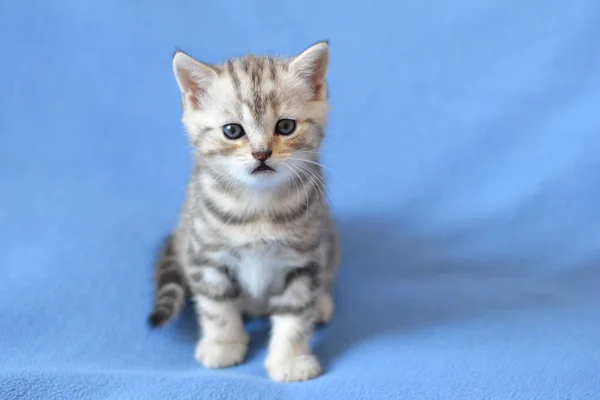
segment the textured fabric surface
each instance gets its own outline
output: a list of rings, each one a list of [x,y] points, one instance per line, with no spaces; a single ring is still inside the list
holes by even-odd
[[[529,2],[412,0],[368,2],[304,0],[300,2],[184,1],[1,1],[0,6],[0,399],[403,399],[418,400],[513,399],[600,400],[600,2],[595,0]],[[268,380],[262,367],[269,326],[264,320],[251,322],[252,347],[246,364],[222,371],[206,371],[192,359],[197,330],[190,306],[177,322],[161,331],[150,332],[144,323],[152,302],[152,262],[157,245],[175,222],[190,168],[190,155],[181,125],[179,95],[170,65],[176,46],[209,63],[250,51],[292,54],[323,38],[330,39],[332,54],[330,77],[332,111],[325,153],[334,211],[342,232],[344,259],[336,291],[337,311],[332,324],[316,333],[313,345],[327,372],[317,380],[299,384],[277,384]]]

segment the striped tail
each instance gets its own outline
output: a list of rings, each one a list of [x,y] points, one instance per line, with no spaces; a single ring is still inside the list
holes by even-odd
[[[183,272],[177,257],[172,234],[165,242],[161,250],[159,259],[156,265],[156,291],[154,307],[152,312],[148,319],[148,323],[153,327],[158,327],[163,325],[177,316],[185,302],[186,293],[186,289]]]

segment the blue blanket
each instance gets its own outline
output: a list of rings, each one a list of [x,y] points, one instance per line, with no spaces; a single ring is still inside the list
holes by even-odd
[[[529,400],[600,399],[600,4],[597,0],[526,2],[388,0],[369,2],[303,0],[298,2],[238,1],[5,1],[0,7],[0,399],[286,399]],[[144,323],[152,303],[152,264],[157,244],[175,223],[192,161],[180,122],[180,98],[171,67],[171,55],[176,46],[209,63],[251,51],[291,55],[320,39],[330,39],[332,56],[329,79],[333,106],[324,157],[335,215],[343,235],[344,259],[336,291],[337,311],[331,324],[318,330],[312,345],[325,366],[325,375],[307,383],[277,384],[267,379],[263,366],[269,323],[259,320],[248,323],[253,342],[247,363],[220,372],[205,370],[192,358],[198,330],[190,306],[177,322],[160,331],[150,331]]]

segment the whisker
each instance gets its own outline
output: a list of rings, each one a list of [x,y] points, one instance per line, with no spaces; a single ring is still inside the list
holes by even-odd
[[[321,163],[315,161],[303,159],[301,158],[290,157],[289,160],[304,162],[316,165],[320,167],[324,168],[333,173],[336,174],[336,172],[331,168]]]
[[[297,189],[298,189],[298,183],[297,185],[296,178],[296,177],[291,175],[292,172],[301,179],[299,175],[295,172],[291,166],[284,164],[283,165],[283,166],[288,168],[290,172],[290,176],[291,176],[295,184]],[[299,190],[297,190],[298,204],[298,208],[300,205],[300,194]]]
[[[304,182],[299,172],[294,169],[293,166],[289,165],[291,171],[294,172],[299,179],[300,183],[302,183],[305,193],[307,205],[309,200],[308,191]],[[300,206],[300,202],[299,201],[298,206]]]
[[[307,174],[310,173],[316,180],[312,181],[316,184],[320,191],[322,196],[327,199],[333,204],[333,198],[326,185],[323,179],[320,175],[306,167],[306,166],[299,165],[299,168],[302,168]],[[324,189],[325,193],[320,189]]]
[[[324,153],[320,150],[309,150],[307,151],[294,151],[291,153],[289,154],[313,154],[320,155]],[[327,156],[334,156],[336,157],[340,154],[328,151],[327,154]]]
[[[315,180],[312,176],[308,175],[309,174],[305,171],[302,171],[304,174],[320,193],[320,196],[318,196],[319,208],[322,208],[321,198],[324,197],[325,197],[325,195],[321,189],[319,184]]]
[[[230,190],[233,182],[231,178],[227,175],[225,171],[218,173],[217,179],[217,183],[222,186],[223,190],[228,193],[229,193]]]
[[[285,180],[287,184],[287,195],[289,198],[290,194],[290,189],[291,191],[290,183],[290,179],[289,180],[288,177],[288,171],[284,169],[283,173],[284,173]],[[289,176],[291,179],[291,174],[289,174]]]

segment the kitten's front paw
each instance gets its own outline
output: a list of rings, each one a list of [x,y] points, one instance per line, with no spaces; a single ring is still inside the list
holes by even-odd
[[[233,366],[241,363],[244,359],[248,348],[247,341],[235,342],[221,342],[213,340],[209,340],[201,339],[196,346],[195,358],[206,368],[223,368]]]
[[[271,379],[280,382],[290,382],[303,381],[315,378],[321,374],[321,367],[315,356],[311,354],[305,354],[303,355],[295,356],[277,360],[271,360],[267,359],[266,364],[267,371]]]

